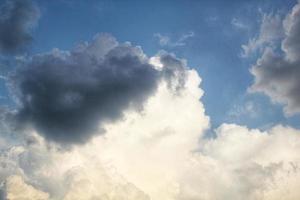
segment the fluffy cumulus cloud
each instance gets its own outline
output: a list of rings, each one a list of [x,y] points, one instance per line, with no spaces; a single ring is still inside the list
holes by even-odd
[[[263,47],[262,54],[255,65],[250,69],[255,78],[254,83],[250,89],[252,91],[261,92],[269,96],[274,102],[284,104],[284,110],[286,115],[292,115],[300,112],[300,94],[299,96],[300,83],[299,79],[300,73],[299,69],[300,65],[299,54],[300,56],[300,42],[299,38],[300,34],[300,5],[298,2],[294,7],[290,13],[282,20],[279,22],[283,25],[281,30],[284,32],[284,36],[279,42],[279,44],[273,39],[277,37],[268,38],[269,44],[278,44],[276,45],[267,45]],[[279,32],[275,30],[274,34],[279,37]],[[278,49],[275,47],[277,46],[281,47]]]
[[[7,0],[5,4],[1,6],[0,13],[0,51],[3,53],[14,53],[22,49],[27,44],[31,41],[32,37],[30,32],[32,28],[36,23],[39,17],[39,10],[35,4],[30,0]]]
[[[106,130],[106,134],[96,134],[91,139],[87,131],[88,140],[67,150],[61,149],[60,145],[50,142],[49,136],[40,133],[41,129],[37,126],[19,133],[4,127],[7,123],[1,123],[1,129],[6,130],[0,156],[0,180],[1,195],[6,199],[36,199],[69,200],[83,199],[92,200],[118,200],[122,199],[135,200],[216,200],[233,199],[256,200],[275,200],[279,199],[296,200],[300,198],[299,188],[300,182],[300,131],[292,128],[278,125],[266,131],[262,131],[232,124],[224,124],[215,130],[216,138],[205,138],[205,132],[209,127],[209,118],[200,99],[204,93],[200,87],[201,79],[196,71],[188,68],[185,61],[165,52],[161,52],[149,59],[137,48],[128,44],[122,45],[116,43],[114,38],[105,36],[97,39],[89,44],[85,44],[75,51],[50,53],[31,60],[24,70],[38,70],[38,65],[45,68],[30,78],[24,75],[24,80],[33,80],[41,75],[52,78],[58,69],[53,65],[40,65],[40,63],[46,63],[48,56],[59,63],[64,76],[66,80],[57,79],[64,89],[57,88],[58,91],[65,89],[80,77],[78,86],[90,83],[94,87],[103,87],[98,84],[100,80],[89,74],[91,69],[94,75],[100,70],[97,64],[108,62],[112,55],[118,55],[113,60],[113,69],[122,71],[126,69],[128,62],[132,60],[132,55],[137,56],[131,66],[149,69],[148,73],[160,74],[154,90],[144,97],[142,109],[122,109],[122,119],[99,121],[101,128],[96,131]],[[76,74],[79,67],[75,63],[75,58],[90,64],[88,49],[93,49],[91,56],[96,64],[81,71],[87,80],[82,80],[83,76]],[[108,52],[98,48],[97,42],[108,48],[115,44]],[[113,76],[108,69],[108,76],[118,83],[119,79]],[[70,109],[64,107],[53,97],[49,98],[59,104],[57,108]],[[124,62],[125,69],[120,68],[118,60]],[[64,68],[70,66],[74,69],[74,74]],[[27,91],[18,87],[22,95]],[[72,137],[66,136],[63,141],[67,138],[72,141]],[[130,75],[135,76],[129,67]],[[8,138],[15,138],[12,143]],[[104,87],[112,87],[109,83]],[[121,80],[126,79],[121,74]],[[98,105],[91,104],[97,109]],[[137,84],[143,88],[144,84]],[[101,103],[103,99],[96,99]],[[72,57],[75,52],[80,52]]]
[[[6,183],[5,182],[6,192],[6,197],[7,199],[16,200],[22,199],[24,200],[28,200],[35,199],[44,200],[48,199],[49,195],[48,194],[43,192],[36,189],[30,185],[27,185],[22,178],[23,177],[17,176],[10,176],[9,178],[8,176]]]
[[[11,76],[11,87],[20,107],[16,116],[19,123],[31,125],[48,138],[60,143],[80,143],[85,142],[94,134],[100,133],[99,129],[103,129],[102,125],[107,122],[114,121],[122,118],[123,112],[127,109],[138,110],[143,110],[143,103],[156,91],[158,84],[161,80],[167,80],[169,87],[173,88],[175,92],[180,93],[180,87],[185,81],[185,66],[182,61],[169,54],[162,53],[161,58],[161,62],[164,67],[160,69],[156,69],[139,47],[134,47],[129,43],[119,44],[112,36],[105,34],[95,36],[93,41],[79,45],[71,51],[61,51],[56,49],[51,52],[34,56],[27,62],[19,68],[15,74]],[[173,82],[177,76],[178,83]]]

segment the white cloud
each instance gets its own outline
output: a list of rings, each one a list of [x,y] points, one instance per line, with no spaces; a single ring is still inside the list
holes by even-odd
[[[235,119],[235,120],[241,117],[246,116],[252,118],[257,118],[260,113],[261,108],[260,107],[257,102],[251,101],[247,101],[240,104],[234,104],[227,114],[230,119]]]
[[[224,124],[215,130],[217,138],[203,139],[204,132],[209,128],[209,119],[205,114],[204,106],[199,100],[204,93],[199,87],[201,80],[196,71],[188,70],[185,86],[179,95],[175,95],[173,90],[169,87],[165,81],[161,82],[158,91],[147,102],[144,109],[141,113],[132,111],[125,112],[124,120],[113,123],[106,124],[107,134],[103,136],[98,136],[84,145],[76,146],[69,151],[61,151],[33,131],[24,139],[32,142],[24,142],[9,148],[3,148],[0,161],[1,180],[8,180],[10,176],[23,178],[16,178],[20,186],[9,191],[10,195],[18,195],[18,191],[28,190],[33,195],[39,195],[56,200],[94,199],[117,200],[121,199],[138,200],[160,199],[169,200],[221,200],[225,199],[266,200],[282,199],[293,200],[299,199],[300,171],[300,131],[289,127],[276,126],[264,132],[232,124]],[[160,63],[158,54],[155,62]]]
[[[248,25],[244,23],[240,20],[237,18],[233,18],[231,21],[231,25],[236,28],[242,30],[248,30],[249,28],[249,26]]]
[[[6,198],[9,200],[47,200],[49,199],[49,195],[46,193],[42,191],[37,190],[37,189],[30,185],[26,184],[22,178],[23,177],[17,176],[12,176],[8,177],[5,184],[6,190]]]
[[[154,38],[155,37],[157,38],[159,43],[161,46],[174,47],[184,46],[186,45],[186,41],[191,38],[195,36],[194,32],[191,31],[181,35],[177,40],[173,41],[169,36],[165,35],[163,35],[159,33],[154,34]]]

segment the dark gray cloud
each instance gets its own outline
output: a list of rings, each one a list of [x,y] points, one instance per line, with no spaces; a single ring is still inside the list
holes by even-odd
[[[300,61],[300,12],[300,0],[297,5],[293,8],[292,12],[287,16],[283,23],[284,25],[286,36],[282,43],[282,47],[286,54],[288,60],[293,62]]]
[[[30,0],[7,0],[4,5],[0,8],[0,51],[3,53],[13,53],[17,52],[25,47],[25,45],[29,43],[32,39],[30,31],[33,25],[35,24],[39,17],[39,11],[36,5]]]
[[[5,195],[6,197],[5,193],[6,192],[2,189],[0,189],[0,200],[5,200],[6,199]]]
[[[21,124],[30,124],[47,138],[64,144],[81,143],[86,142],[94,133],[99,133],[99,129],[104,122],[112,122],[121,118],[124,110],[129,109],[137,110],[142,109],[144,103],[150,95],[154,93],[160,80],[164,77],[172,85],[177,76],[182,81],[177,81],[175,85],[184,84],[182,76],[184,65],[181,61],[170,55],[165,55],[163,60],[168,66],[161,70],[155,69],[153,65],[149,64],[148,59],[139,47],[134,47],[128,43],[120,44],[112,37],[108,35],[95,36],[93,41],[89,44],[85,43],[80,45],[76,48],[69,52],[55,50],[49,53],[34,56],[11,77],[12,84],[12,89],[20,106],[17,117]]]
[[[271,97],[272,101],[283,104],[285,105],[284,110],[286,115],[292,115],[300,112],[300,63],[300,4],[298,3],[283,21],[285,36],[281,43],[281,54],[272,47],[266,47],[262,56],[252,68],[251,71],[255,78],[255,82],[251,87],[251,91],[261,92]]]

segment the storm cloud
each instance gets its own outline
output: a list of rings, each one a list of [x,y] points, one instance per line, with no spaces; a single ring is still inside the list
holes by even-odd
[[[26,138],[17,137],[14,144],[4,140],[0,156],[0,182],[6,183],[0,186],[7,199],[20,199],[20,197],[28,199],[63,200],[91,199],[112,200],[126,199],[131,200],[221,200],[225,199],[240,200],[298,200],[300,196],[299,190],[300,180],[300,130],[286,126],[277,125],[264,131],[234,124],[223,124],[215,129],[216,137],[211,139],[204,136],[210,125],[210,119],[205,113],[205,108],[200,99],[204,92],[199,86],[201,79],[195,70],[188,70],[185,85],[180,95],[174,95],[172,89],[164,82],[160,82],[157,92],[149,98],[142,115],[135,112],[125,112],[126,119],[109,124],[105,137],[99,136],[90,141],[85,145],[76,145],[68,151],[62,151],[34,131],[28,131],[28,137],[35,141],[28,143]]]
[[[282,47],[278,50],[272,46],[265,47],[262,56],[258,60],[256,64],[252,67],[251,72],[255,76],[255,81],[250,90],[257,92],[261,92],[269,96],[273,102],[284,104],[284,111],[286,115],[292,115],[300,112],[300,82],[299,78],[300,74],[300,61],[299,57],[300,53],[300,4],[298,3],[282,22],[285,36],[278,46]]]
[[[66,144],[86,142],[93,135],[97,133],[103,133],[102,124],[106,122],[112,122],[116,120],[121,119],[124,111],[130,109],[137,111],[142,109],[144,103],[150,95],[154,93],[160,80],[165,79],[171,85],[177,85],[173,88],[177,88],[184,83],[184,63],[180,60],[171,55],[162,55],[163,65],[167,64],[168,66],[161,69],[157,69],[149,63],[149,60],[139,47],[134,47],[129,43],[119,44],[112,36],[105,34],[95,36],[92,42],[80,44],[71,51],[61,51],[56,49],[49,53],[34,56],[11,76],[12,85],[12,89],[20,106],[17,116],[17,118],[21,124],[28,124],[34,127],[38,132],[43,134],[47,138],[57,142]],[[174,76],[180,76],[181,81],[177,82],[172,81]]]
[[[31,29],[36,23],[39,17],[39,10],[35,4],[30,0],[8,0],[1,6],[0,11],[0,51],[3,53],[13,53],[17,52],[25,47],[32,39],[31,32],[30,34]]]

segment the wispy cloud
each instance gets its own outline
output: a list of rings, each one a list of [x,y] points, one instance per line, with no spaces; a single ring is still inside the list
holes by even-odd
[[[0,79],[5,80],[7,80],[7,77],[3,75],[0,75]]]
[[[257,36],[250,39],[249,40],[247,44],[242,45],[243,52],[241,53],[242,57],[248,57],[254,54],[258,51],[262,51],[266,46],[272,46],[276,45],[279,40],[283,38],[284,34],[282,19],[282,16],[278,13],[274,14],[272,13],[270,14],[262,14],[262,21],[261,23],[259,32]],[[237,21],[232,21],[233,25],[234,23],[236,27],[244,28],[242,27],[245,26]]]
[[[233,18],[231,21],[231,25],[236,28],[242,30],[249,30],[249,26],[248,25],[244,23],[240,20],[237,18]]]
[[[237,104],[233,105],[233,107],[229,110],[228,115],[229,119],[233,119],[234,120],[242,118],[240,117],[245,117],[256,118],[260,113],[261,108],[254,102],[252,101],[248,101],[242,104]]]
[[[186,45],[186,41],[191,38],[195,36],[194,32],[192,31],[186,33],[181,35],[177,40],[172,40],[169,36],[159,33],[153,34],[155,35],[153,36],[157,38],[160,45],[162,46],[173,47],[184,46]]]

